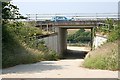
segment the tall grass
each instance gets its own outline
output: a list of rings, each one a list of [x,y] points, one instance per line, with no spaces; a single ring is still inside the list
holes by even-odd
[[[101,48],[101,52],[95,53],[94,52],[93,55],[91,51],[91,55],[92,56],[85,58],[85,60],[83,64],[84,67],[95,69],[99,69],[112,70],[118,70],[119,69],[118,66],[118,47],[117,46],[113,46],[113,49],[109,49],[110,46],[109,45],[107,50],[110,50],[105,52],[104,51],[103,52]],[[102,48],[107,48],[103,46]],[[112,45],[110,42],[111,46],[112,46]]]
[[[58,55],[57,53],[52,50],[50,50],[45,46],[44,42],[38,42],[37,37],[36,39],[36,35],[43,35],[41,30],[39,28],[33,27],[27,27],[25,26],[24,28],[24,24],[20,22],[16,22],[12,23],[4,24],[2,30],[2,38],[3,36],[2,41],[2,67],[5,68],[13,66],[20,64],[25,64],[37,62],[43,60],[57,60],[59,56]]]

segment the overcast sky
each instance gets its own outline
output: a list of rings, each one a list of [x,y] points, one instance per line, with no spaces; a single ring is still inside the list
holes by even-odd
[[[20,13],[25,14],[49,14],[53,13],[51,14],[60,13],[117,13],[118,11],[118,0],[89,0],[89,3],[88,0],[58,0],[60,1],[56,0],[33,0],[35,1],[31,0],[12,0],[13,3],[19,7],[20,11]]]

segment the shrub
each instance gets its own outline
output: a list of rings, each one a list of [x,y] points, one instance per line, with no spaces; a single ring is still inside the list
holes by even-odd
[[[116,40],[118,40],[119,37],[118,30],[113,30],[109,33],[108,40],[108,41],[112,42]]]
[[[44,41],[39,41],[36,37],[36,35],[42,35],[42,31],[38,28],[34,27],[25,27],[23,26],[25,25],[20,22],[13,22],[3,25],[2,34],[3,34],[2,43],[3,44],[2,47],[2,67],[5,68],[13,66],[20,64],[24,64],[37,62],[43,60],[57,60],[58,56],[54,51],[50,50],[44,45]]]

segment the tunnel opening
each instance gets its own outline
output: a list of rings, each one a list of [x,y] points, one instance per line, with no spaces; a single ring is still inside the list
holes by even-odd
[[[66,60],[66,58],[69,59],[84,59],[87,54],[91,49],[91,29],[67,29],[67,33],[66,37],[67,35],[66,39],[67,47],[66,51],[64,51],[63,56]]]

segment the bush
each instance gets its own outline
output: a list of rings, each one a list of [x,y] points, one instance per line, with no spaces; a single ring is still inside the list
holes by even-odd
[[[117,28],[116,30],[112,30],[109,34],[108,39],[108,41],[112,42],[119,39],[119,35],[118,32],[119,32]]]
[[[44,45],[44,41],[40,41],[35,37],[38,35],[42,35],[42,31],[38,28],[34,27],[24,27],[24,24],[20,22],[12,22],[10,23],[4,24],[2,30],[2,35],[3,33],[2,38],[3,36],[2,41],[2,67],[5,68],[13,66],[20,64],[24,64],[37,62],[43,60],[57,60],[58,56],[57,53],[51,50],[49,53],[49,49]]]
[[[85,30],[83,29],[78,30],[76,33],[75,33],[71,35],[68,35],[67,40],[68,41],[74,43],[85,43],[90,42],[91,38],[89,37],[91,37],[91,33],[89,32],[85,32]]]

